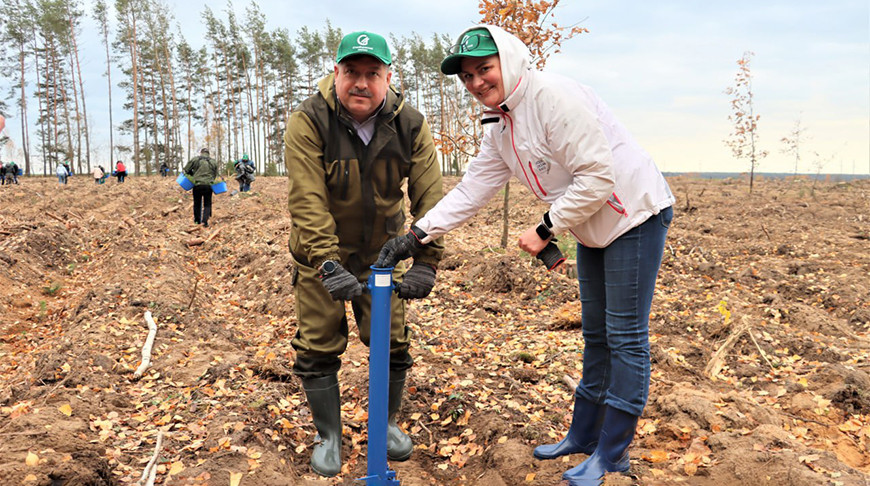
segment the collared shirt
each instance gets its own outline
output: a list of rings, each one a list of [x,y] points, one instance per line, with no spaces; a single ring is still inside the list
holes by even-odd
[[[386,96],[380,106],[368,119],[360,123],[355,118],[351,118],[352,123],[359,137],[364,143],[367,146],[373,137],[376,125],[376,118],[385,105],[386,101]]]

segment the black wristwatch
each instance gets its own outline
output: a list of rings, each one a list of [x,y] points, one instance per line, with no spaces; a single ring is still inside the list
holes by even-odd
[[[541,223],[536,227],[536,231],[541,240],[546,241],[554,236],[552,230],[552,223],[550,222],[549,213],[547,212],[543,215]]]
[[[323,278],[328,276],[335,272],[339,265],[339,263],[333,260],[325,260],[321,265],[318,270],[320,277]]]

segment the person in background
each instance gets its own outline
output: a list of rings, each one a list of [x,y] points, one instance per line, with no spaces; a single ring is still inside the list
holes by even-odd
[[[208,148],[201,148],[200,155],[190,160],[183,170],[186,175],[194,185],[193,190],[194,203],[193,208],[194,224],[201,224],[205,227],[209,227],[209,220],[212,210],[212,186],[219,175],[219,167],[217,162],[209,157],[209,152]]]
[[[5,185],[6,183],[6,165],[0,161],[0,185]]]
[[[67,169],[68,164],[63,163],[59,163],[56,170],[56,174],[59,180],[59,184],[63,185],[67,184],[67,180],[69,176],[69,173]]]
[[[165,161],[163,162],[162,162],[160,167],[159,170],[162,178],[163,177],[167,177],[170,171],[169,167]]]
[[[243,154],[242,159],[235,162],[234,167],[236,173],[235,177],[239,184],[239,192],[246,192],[250,191],[250,186],[254,179],[255,168],[253,162],[249,158],[247,154]]]
[[[7,173],[12,174],[13,184],[19,184],[18,175],[20,169],[18,165],[14,161],[10,161],[6,163],[7,167]]]
[[[348,322],[344,301],[350,301],[362,343],[369,345],[371,318],[371,294],[363,294],[361,282],[367,280],[382,244],[403,231],[405,219],[403,184],[407,183],[411,217],[419,218],[435,205],[442,195],[441,172],[427,120],[391,86],[391,54],[385,38],[375,33],[355,32],[344,36],[339,45],[333,72],[318,82],[318,91],[301,103],[290,115],[284,135],[285,161],[290,186],[288,204],[293,221],[289,244],[295,265],[293,278],[299,329],[291,343],[296,352],[293,373],[300,377],[321,442],[314,447],[310,463],[315,473],[332,477],[341,471],[342,424],[338,374],[348,342]],[[392,296],[391,309],[387,447],[387,458],[398,462],[410,458],[414,444],[397,423],[407,372],[414,362],[409,352],[410,330],[406,325],[404,301]],[[443,250],[440,242],[432,242],[400,280],[397,289],[399,298],[423,298],[431,289]],[[405,267],[399,267],[394,275],[399,276]]]
[[[68,160],[63,163],[67,173],[67,177],[70,177],[74,175],[71,165]]]
[[[521,40],[496,26],[482,25],[464,31],[441,64],[442,73],[458,75],[467,90],[485,107],[482,123],[488,124],[478,155],[471,161],[461,182],[405,234],[386,243],[375,266],[388,267],[425,249],[431,241],[468,221],[514,176],[550,208],[521,234],[517,246],[534,256],[543,250],[557,234],[568,233],[577,240],[577,265],[585,346],[583,354],[583,377],[574,394],[573,420],[566,437],[560,443],[536,447],[534,457],[547,460],[574,453],[591,454],[586,460],[562,475],[571,485],[596,485],[607,472],[623,472],[629,469],[628,449],[648,398],[650,375],[649,314],[675,199],[659,169],[592,89],[569,78],[533,70],[529,50]]]
[[[95,184],[102,184],[105,174],[100,166],[95,166],[92,174],[95,181]]]
[[[115,175],[117,178],[118,183],[123,183],[127,175],[126,168],[123,162],[119,160],[116,163]]]

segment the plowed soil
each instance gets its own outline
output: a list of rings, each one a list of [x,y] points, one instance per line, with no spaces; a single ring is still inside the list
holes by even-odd
[[[351,324],[351,344],[340,372],[344,427],[342,476],[328,479],[314,475],[308,464],[315,433],[299,382],[290,372],[294,357],[290,342],[296,327],[288,238],[290,223],[284,178],[258,177],[251,193],[216,195],[210,228],[192,225],[192,199],[169,178],[131,177],[123,184],[94,185],[89,177],[74,177],[66,187],[49,178],[22,178],[22,184],[0,189],[0,485],[130,485],[139,480],[162,431],[156,485],[348,485],[366,474],[367,353]],[[804,180],[757,180],[751,195],[746,180],[703,180],[684,176],[668,180],[678,200],[656,292],[651,321],[652,380],[649,403],[636,431],[629,474],[607,476],[606,485],[864,485],[870,472],[870,180],[834,184]],[[500,248],[502,197],[497,197],[467,225],[447,237],[447,250],[431,297],[411,303],[414,365],[400,419],[417,446],[409,461],[390,464],[402,485],[559,485],[562,472],[586,458],[581,454],[546,462],[533,459],[533,447],[561,439],[571,419],[572,390],[567,383],[581,376],[583,346],[577,285],[570,265],[551,273],[516,248],[515,240],[546,208],[514,183],[508,248]],[[148,331],[144,313],[150,312],[158,327],[150,366],[141,379],[134,378]]]

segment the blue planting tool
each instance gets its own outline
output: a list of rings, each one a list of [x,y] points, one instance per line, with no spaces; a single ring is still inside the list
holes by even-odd
[[[393,268],[379,268],[372,266],[372,272],[366,285],[372,296],[371,311],[369,371],[370,378],[369,386],[368,436],[367,457],[367,476],[357,480],[366,481],[367,486],[397,486],[401,484],[396,478],[396,472],[387,468],[387,435],[389,380],[389,356],[391,313],[391,298],[393,289],[392,274]]]

